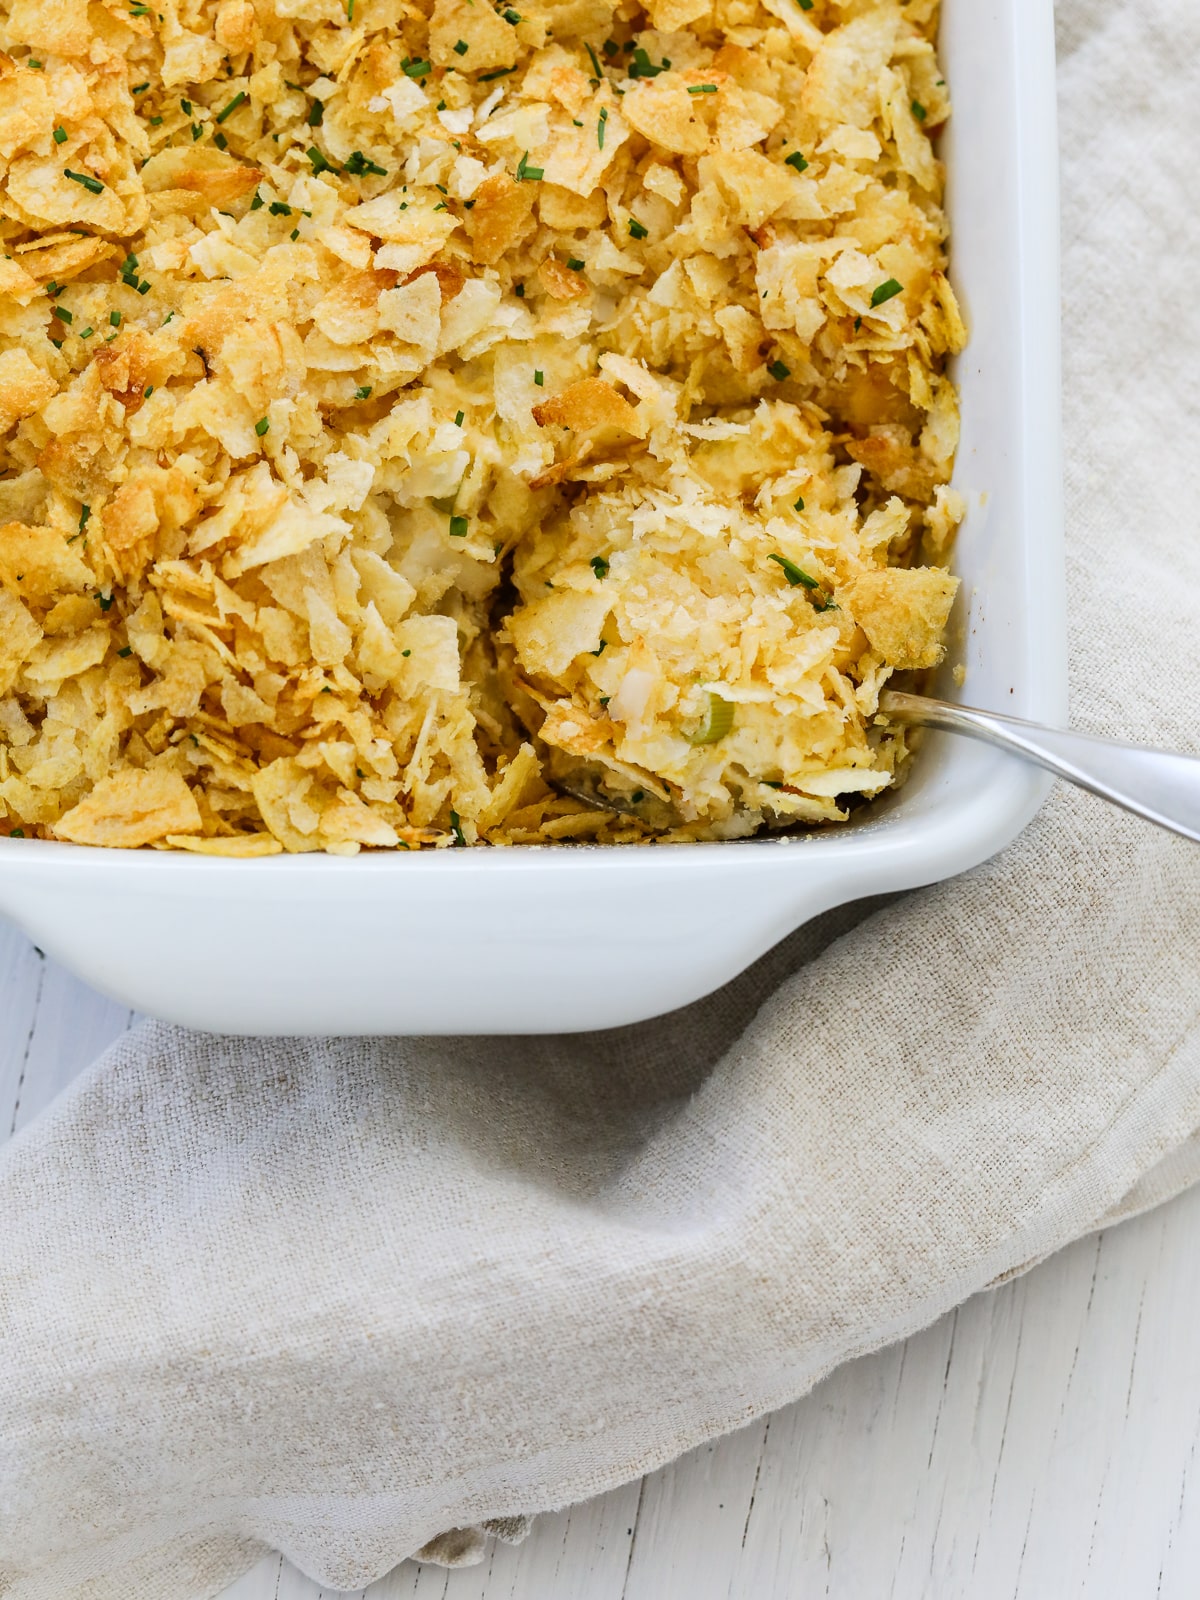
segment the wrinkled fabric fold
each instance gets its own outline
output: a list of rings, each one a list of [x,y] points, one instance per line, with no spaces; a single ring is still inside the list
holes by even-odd
[[[1015,847],[967,876],[899,900],[844,908],[801,930],[731,986],[684,1012],[620,1032],[565,1038],[328,1041],[219,1039],[147,1023],[121,1041],[0,1156],[0,1594],[22,1600],[205,1600],[272,1547],[328,1586],[357,1589],[447,1531],[525,1516],[602,1492],[800,1395],[840,1362],[904,1335],[1089,1230],[1165,1200],[1200,1176],[1200,851],[1083,795],[1058,791]],[[1064,181],[1067,488],[1074,721],[1087,730],[1197,750],[1199,551],[1187,437],[1200,412],[1200,308],[1191,285],[1200,239],[1193,153],[1200,143],[1200,15],[1190,0],[1153,0],[1137,9],[1067,0],[1059,8]],[[443,1560],[471,1559],[483,1538],[464,1532],[431,1550]],[[1120,162],[1095,158],[1118,105]]]

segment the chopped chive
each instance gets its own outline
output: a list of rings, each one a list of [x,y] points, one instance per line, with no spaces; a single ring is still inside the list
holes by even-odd
[[[264,206],[265,203],[256,189],[249,208],[252,211],[256,211]]]
[[[584,270],[585,262],[581,259],[572,257],[567,259],[566,266],[573,271],[578,272]]]
[[[149,292],[151,286],[148,280],[142,280],[137,286],[137,292],[143,296]]]
[[[124,277],[136,272],[139,265],[139,258],[131,252],[124,260],[119,270]]]
[[[911,104],[911,109],[914,116],[919,122],[925,122],[927,115],[927,110],[921,103],[914,99]]]
[[[602,638],[597,649],[589,653],[595,657],[599,657],[607,647],[608,641]]]
[[[800,152],[796,151],[786,158],[785,163],[800,173],[806,170],[809,164]]]
[[[634,79],[655,77],[668,68],[670,64],[665,58],[661,65],[655,66],[644,47],[638,46],[633,50],[633,58],[629,65],[629,76]]]
[[[603,150],[605,139],[605,126],[608,114],[607,109],[602,107],[600,110],[597,128],[597,141],[599,149]]]
[[[459,39],[453,47],[454,52],[460,56],[465,56],[469,49],[469,42]]]
[[[860,332],[862,324],[862,319],[861,315],[856,315],[853,324],[853,329],[855,333]]]
[[[778,553],[772,553],[766,558],[776,563],[781,567],[790,586],[800,586],[813,591],[819,587],[818,582],[790,559]]]
[[[269,418],[264,416],[256,422],[254,430],[257,436],[261,438],[269,431],[270,423]]]
[[[372,392],[372,385],[363,385],[356,388],[355,393],[355,399],[362,400],[369,398]]]
[[[354,20],[355,0],[347,0],[347,19],[352,22]]]
[[[514,286],[514,293],[517,298],[524,299],[525,297],[525,285],[522,283]]]
[[[596,556],[590,559],[590,565],[597,579],[602,580],[607,577],[610,569],[610,564],[606,559],[600,556]]]
[[[893,278],[888,278],[873,291],[870,304],[873,309],[883,304],[903,292],[903,286]]]
[[[401,656],[407,658],[411,656],[411,648],[407,648],[401,651]]]
[[[14,838],[24,839],[26,836],[24,829],[20,827],[10,828],[9,837]]]
[[[462,428],[465,418],[465,413],[460,409],[456,414],[454,421],[456,426]]]
[[[692,95],[705,94],[715,94],[718,87],[714,84],[689,85],[687,92]]]
[[[434,212],[444,211],[448,209],[445,202],[440,202],[433,208]]]
[[[540,369],[535,369],[534,376],[534,384],[539,387],[544,386],[544,372]]]
[[[89,174],[83,174],[74,172],[69,169],[63,169],[63,175],[70,180],[78,183],[89,192],[95,195],[102,193],[105,188],[104,183]]]
[[[214,135],[213,143],[219,149],[223,151],[228,148],[228,142],[226,137],[223,132],[217,131]],[[221,213],[227,215],[231,213]]]
[[[143,392],[143,399],[149,399],[154,392],[154,385],[148,385]]]
[[[619,53],[620,47],[615,41],[610,38],[604,41],[602,48],[606,56],[610,58],[614,57]]]
[[[594,75],[597,80],[601,79],[603,75],[600,63],[594,49],[590,43],[586,43],[585,47],[594,70]]]
[[[285,203],[277,201],[269,205],[269,214],[275,216],[290,216],[292,213],[292,208]]]
[[[449,533],[451,537],[465,537],[468,531],[468,519],[464,516],[450,516],[449,523]]]
[[[73,313],[61,306],[55,306],[52,311],[52,316],[69,325],[73,322]]]
[[[489,82],[504,76],[508,75],[517,70],[515,67],[499,68],[486,73],[480,73],[476,81],[480,83]]]
[[[97,597],[102,612],[107,612],[111,607],[113,603],[113,596],[110,592],[108,595],[98,594]]]
[[[778,381],[782,381],[790,376],[790,369],[782,361],[778,359],[769,364],[767,369],[772,378]]]
[[[502,13],[504,20],[514,26],[520,23],[522,19],[521,15],[512,8],[508,8]]]
[[[572,125],[578,128],[582,128],[584,126],[583,122],[577,119],[572,119]]]
[[[63,286],[58,285],[56,281],[51,281],[46,286],[47,293],[52,298],[63,292]]]
[[[134,17],[141,17],[149,14],[149,7],[144,4],[138,4],[131,7],[129,14]]]
[[[311,127],[317,127],[323,125],[324,105],[319,99],[314,99],[307,114],[307,124]]]
[[[294,243],[299,237],[299,228],[294,228],[291,232],[289,237]]]
[[[197,141],[202,137],[203,131],[203,125],[199,123],[191,123],[191,133],[193,142]]]
[[[131,87],[131,93],[135,95],[140,94],[149,89],[150,85],[148,81]]]
[[[794,509],[797,511],[803,511],[805,508],[805,500],[800,496],[794,504]]]
[[[802,10],[807,12],[813,9],[814,0],[796,0]]]
[[[451,826],[457,845],[465,847],[466,841],[460,823],[460,819],[456,811],[451,810],[450,815]]]
[[[168,312],[160,326],[166,326],[173,318],[175,314],[174,310]]]
[[[43,63],[39,60],[29,58],[26,64],[30,69],[39,70],[43,68]]]
[[[638,240],[645,239],[648,235],[648,229],[639,221],[634,217],[631,216],[628,221],[628,230],[631,237]]]
[[[132,647],[127,646],[117,651],[118,656],[123,659],[129,658],[132,654]]]
[[[528,165],[528,158],[529,152],[525,150],[519,162],[516,173],[517,181],[541,181],[545,169],[541,167],[532,167]]]
[[[80,331],[79,336],[81,340],[86,340],[93,336],[95,331],[93,327],[90,326]]]
[[[111,311],[109,314],[109,323],[111,327],[116,328],[120,327],[122,320],[122,314],[118,311]]]
[[[89,504],[82,503],[78,525],[80,533],[84,530],[91,516],[91,508]]]
[[[307,157],[311,164],[314,175],[324,172],[336,172],[337,168],[328,160],[316,146],[310,146],[306,153]]]
[[[244,91],[239,91],[233,98],[216,116],[216,122],[220,124],[227,120],[248,98]]]
[[[55,127],[53,131],[53,138],[55,143],[60,145],[66,142],[68,137],[65,129],[61,125]]]
[[[180,99],[180,105],[185,115],[189,118],[192,116],[193,109],[192,104],[189,99]]]
[[[163,118],[160,114],[159,116],[155,116],[148,119],[149,125],[154,126],[162,126]]]
[[[408,61],[402,64],[402,69],[407,76],[413,79],[419,79],[428,75],[432,69],[431,63],[427,60],[418,59]]]

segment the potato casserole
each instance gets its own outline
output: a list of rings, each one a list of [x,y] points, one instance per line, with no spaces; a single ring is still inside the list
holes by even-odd
[[[944,364],[966,339],[946,268],[941,168],[930,141],[950,111],[935,52],[935,0],[31,0],[0,1],[0,834],[237,855],[455,845],[713,839],[838,820],[904,775],[907,733],[876,723],[878,692],[891,674],[937,663],[957,582],[944,570],[962,505],[948,485],[958,434],[956,394]]]

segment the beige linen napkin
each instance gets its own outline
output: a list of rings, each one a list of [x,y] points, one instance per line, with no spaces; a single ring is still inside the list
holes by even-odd
[[[120,1044],[0,1157],[0,1587],[13,1600],[199,1600],[274,1546],[331,1587],[360,1587],[443,1531],[521,1516],[598,1493],[797,1396],[841,1361],[919,1328],[966,1296],[1103,1223],[1163,1199],[1200,1175],[1200,851],[1076,794],[1059,792],[1016,847],[971,875],[882,907],[842,911],[803,931],[718,996],[660,1022],[588,1038],[310,1043],[219,1040],[148,1025]],[[1075,716],[1079,727],[1197,749],[1200,547],[1193,478],[1200,405],[1199,9],[1194,0],[1063,0],[1060,43],[1064,148],[1068,483]],[[469,1555],[482,1535],[466,1534],[439,1549]]]

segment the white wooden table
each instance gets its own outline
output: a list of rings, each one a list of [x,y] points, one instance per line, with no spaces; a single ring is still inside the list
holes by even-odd
[[[796,1600],[1011,1600],[1193,1600],[1200,1591],[1200,1190],[1121,1229],[1083,1241],[1022,1279],[972,1301],[921,1335],[842,1369],[801,1403],[582,1508],[542,1517],[524,1546],[498,1548],[484,1565],[451,1573],[409,1563],[364,1592],[370,1600]],[[132,1020],[129,1013],[73,980],[0,921],[0,1137],[25,1125]],[[325,1591],[273,1557],[229,1589],[222,1600],[317,1600]]]

